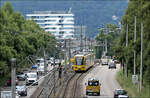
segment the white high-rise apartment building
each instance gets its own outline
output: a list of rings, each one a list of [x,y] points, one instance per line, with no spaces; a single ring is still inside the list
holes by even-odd
[[[74,34],[74,15],[71,11],[71,9],[69,12],[55,11],[36,11],[32,14],[28,14],[26,15],[27,19],[31,20],[32,19],[38,24],[39,24],[41,28],[45,29],[45,31],[50,32],[56,36],[56,38],[61,39],[63,39],[72,38]]]

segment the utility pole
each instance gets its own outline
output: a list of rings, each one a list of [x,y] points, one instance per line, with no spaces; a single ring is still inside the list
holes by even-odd
[[[54,98],[56,95],[56,85],[55,87],[56,83],[55,78],[56,80],[55,76],[56,68],[55,69],[55,64],[56,52],[57,45],[55,46],[54,46],[53,50],[54,48],[54,52],[52,53],[54,53],[53,57],[54,55],[53,64],[53,83],[54,87],[53,94]]]
[[[85,39],[85,51],[86,49],[86,35],[84,41]]]
[[[81,27],[80,36],[80,50],[82,53],[83,49],[82,44],[83,46],[82,39],[82,24],[81,26],[80,29]]]
[[[55,56],[53,60],[54,65],[53,70],[53,74],[54,82],[53,80],[54,84],[54,88],[53,95],[55,97],[56,96],[55,85],[56,81],[55,83]]]
[[[107,39],[105,39],[105,53],[107,53]]]
[[[134,51],[134,76],[136,73],[136,48]],[[135,20],[134,33],[134,45],[136,45],[136,17],[135,15]]]
[[[55,83],[55,54],[54,52],[54,57],[53,62],[54,66],[53,64],[53,81],[54,79],[53,84],[54,82],[53,86],[54,84],[53,96],[55,97],[56,96],[55,85],[56,81]]]
[[[44,72],[46,75],[46,59],[45,48],[44,51]]]
[[[66,52],[67,52],[66,45],[66,40],[64,40],[65,42],[64,41],[65,46],[64,44],[65,51],[65,55],[64,53],[65,59],[65,70],[67,66],[66,67],[67,63]]]
[[[71,56],[71,48],[70,50],[71,46],[70,45],[71,39],[69,39],[69,43],[67,44],[69,44],[68,49],[69,47],[69,65],[71,68],[71,60],[70,62]]]
[[[126,34],[126,47],[128,47],[128,25],[127,23]],[[127,59],[126,62],[126,77],[128,77],[128,68]]]
[[[142,66],[143,62],[142,60],[143,58],[142,59],[143,53],[143,23],[141,23],[141,58],[140,71],[140,93],[142,89],[142,79],[143,71],[142,73],[143,69],[143,64]]]
[[[105,41],[103,41],[103,54],[105,57]]]
[[[126,34],[126,47],[128,47],[128,25],[127,23]]]
[[[125,68],[124,64],[124,60],[122,59],[121,63],[122,62],[123,75],[124,75],[125,70],[124,66]],[[121,23],[121,34],[123,31],[123,23]]]
[[[16,58],[12,58],[11,61],[11,88],[12,94],[12,98],[16,98]]]

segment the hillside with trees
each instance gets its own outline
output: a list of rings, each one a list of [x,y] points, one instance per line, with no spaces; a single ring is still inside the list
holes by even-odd
[[[99,31],[98,32],[98,28],[102,27],[108,23],[115,24],[119,25],[118,24],[120,20],[124,14],[128,4],[127,0],[38,0],[38,2],[35,2],[35,0],[2,0],[2,4],[7,1],[11,3],[16,11],[20,11],[25,17],[27,15],[25,14],[30,14],[34,12],[35,11],[64,11],[68,12],[70,7],[71,9],[72,7],[72,12],[74,13],[75,25],[85,25],[87,26],[86,31],[87,35],[88,33],[90,37],[94,38]],[[117,18],[117,20],[113,20],[111,17],[115,15]]]

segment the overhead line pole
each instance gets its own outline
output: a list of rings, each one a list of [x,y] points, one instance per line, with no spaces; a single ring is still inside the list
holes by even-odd
[[[16,58],[12,58],[11,61],[11,88],[12,94],[12,98],[16,98]]]
[[[142,82],[143,70],[143,64],[142,66],[143,62],[143,23],[141,23],[141,58],[140,71],[140,86],[139,84],[140,88],[140,93],[142,89]]]
[[[46,75],[46,69],[47,65],[46,64],[46,58],[45,47],[44,49],[44,72]]]
[[[80,29],[81,27],[80,36],[80,49],[81,47],[80,51],[82,52],[83,49],[82,44],[83,46],[82,39],[82,24],[81,26]]]
[[[126,47],[128,47],[128,25],[127,23],[126,34]],[[128,77],[128,70],[127,59],[126,62],[126,77]]]
[[[68,46],[69,50],[69,67],[71,67],[71,60],[70,62],[71,56],[71,48],[70,50],[71,46],[70,45],[71,39],[67,40],[69,41],[68,45],[69,44]]]
[[[134,76],[136,73],[136,49],[134,49]],[[134,45],[136,45],[136,17],[135,15],[135,20],[134,33]]]
[[[107,53],[107,39],[105,39],[105,53]]]

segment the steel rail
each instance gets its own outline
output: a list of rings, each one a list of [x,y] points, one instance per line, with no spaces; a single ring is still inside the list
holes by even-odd
[[[70,83],[71,83],[72,80],[75,78],[76,75],[78,75],[74,83],[73,83],[74,85],[73,85],[73,91],[72,90],[73,94],[72,95],[74,95],[72,96],[73,98],[78,97],[76,95],[78,81],[81,79],[82,76],[84,76],[85,77],[90,72],[92,71],[93,68],[98,65],[97,64],[95,64],[89,68],[90,68],[85,72],[80,74],[78,73],[76,73],[67,81],[67,84],[65,88],[65,90],[63,94],[63,98],[66,98],[66,93],[67,93],[67,90]],[[79,75],[78,74],[79,74]],[[78,96],[79,97],[79,96]]]

